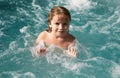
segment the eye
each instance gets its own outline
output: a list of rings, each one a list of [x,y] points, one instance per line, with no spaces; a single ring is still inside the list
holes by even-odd
[[[68,25],[68,23],[63,23],[63,25]]]
[[[59,23],[54,23],[57,25],[59,25]]]

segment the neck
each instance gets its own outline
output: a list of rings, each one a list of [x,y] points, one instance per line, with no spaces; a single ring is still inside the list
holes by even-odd
[[[49,34],[49,39],[55,42],[63,42],[65,39],[66,41],[67,35],[65,36],[56,36],[52,34],[50,36]]]
[[[67,37],[67,35],[63,36],[54,36],[53,38],[57,40],[65,40]]]

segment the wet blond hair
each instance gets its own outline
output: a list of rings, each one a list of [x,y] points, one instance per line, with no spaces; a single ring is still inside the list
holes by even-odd
[[[51,32],[51,28],[49,26],[51,22],[51,21],[53,18],[53,16],[60,14],[64,14],[68,20],[69,21],[71,21],[71,16],[69,10],[64,7],[60,6],[56,6],[52,8],[48,16],[48,27],[47,31],[50,32]]]

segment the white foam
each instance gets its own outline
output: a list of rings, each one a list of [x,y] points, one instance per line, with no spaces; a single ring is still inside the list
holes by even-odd
[[[112,48],[115,47],[119,49],[120,49],[120,45],[118,43],[114,43],[110,42],[111,43],[108,43],[101,47],[100,50],[104,50],[108,48]]]
[[[68,3],[67,7],[68,5],[69,7],[70,8],[76,10],[82,10],[89,9],[93,7],[93,3],[89,0],[69,0]]]
[[[120,78],[120,66],[118,65],[116,65],[112,70],[112,77],[115,78]]]
[[[5,33],[0,30],[0,36],[1,38],[4,34]]]
[[[36,8],[36,9],[40,9],[42,8],[38,5],[37,5],[35,1],[37,0],[32,0],[32,6]]]
[[[20,29],[21,34],[22,33],[26,33],[27,32],[28,26],[24,26],[24,27]]]
[[[24,38],[23,36],[24,41],[24,45],[27,46],[29,45],[29,41],[33,41],[29,38],[31,38],[31,33],[29,29],[30,29],[30,26],[25,26],[19,30],[23,35],[24,33]]]
[[[0,25],[4,27],[2,28],[0,28],[0,36],[1,38],[4,34],[5,35],[3,31],[1,30],[4,30],[5,21],[0,20]]]
[[[31,72],[19,73],[13,72],[10,74],[14,77],[12,78],[23,78],[21,77],[26,78],[26,77],[29,78],[36,78],[36,76]]]
[[[4,72],[0,73],[0,75],[5,74],[5,75],[9,75],[10,76],[11,74],[12,78],[35,78],[37,77],[33,74],[35,73],[29,72],[24,72],[26,73],[15,71],[17,72],[13,71],[8,71],[10,72]]]
[[[110,24],[111,27],[116,26],[116,24],[120,23],[120,14],[119,16],[120,10],[118,9],[116,9],[113,15],[108,18],[107,21],[113,22],[111,26]]]
[[[31,47],[30,50],[32,54],[32,56],[38,56],[40,55],[36,55],[37,50],[38,50],[42,47],[46,48],[44,41],[40,41],[38,44],[38,45]]]
[[[5,21],[0,20],[0,25],[4,25],[5,23]]]
[[[95,4],[96,6],[96,3],[94,2],[89,1],[91,0],[59,0],[50,2],[51,0],[49,0],[47,1],[51,3],[49,3],[49,7],[54,6],[62,5],[62,6],[66,7],[71,10],[76,10],[74,11],[79,10],[84,10],[92,8]]]
[[[74,61],[67,60],[66,62],[62,63],[62,66],[70,70],[75,72],[76,74],[80,74],[81,69],[87,67],[91,67],[93,66],[86,63],[79,62],[75,63]]]
[[[18,45],[17,45],[16,41],[12,41],[9,45],[9,49],[13,50],[17,48]]]

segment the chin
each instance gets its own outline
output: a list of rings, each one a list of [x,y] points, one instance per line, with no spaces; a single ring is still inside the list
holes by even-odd
[[[57,37],[65,37],[67,35],[65,34],[61,33],[63,34],[56,34]]]

